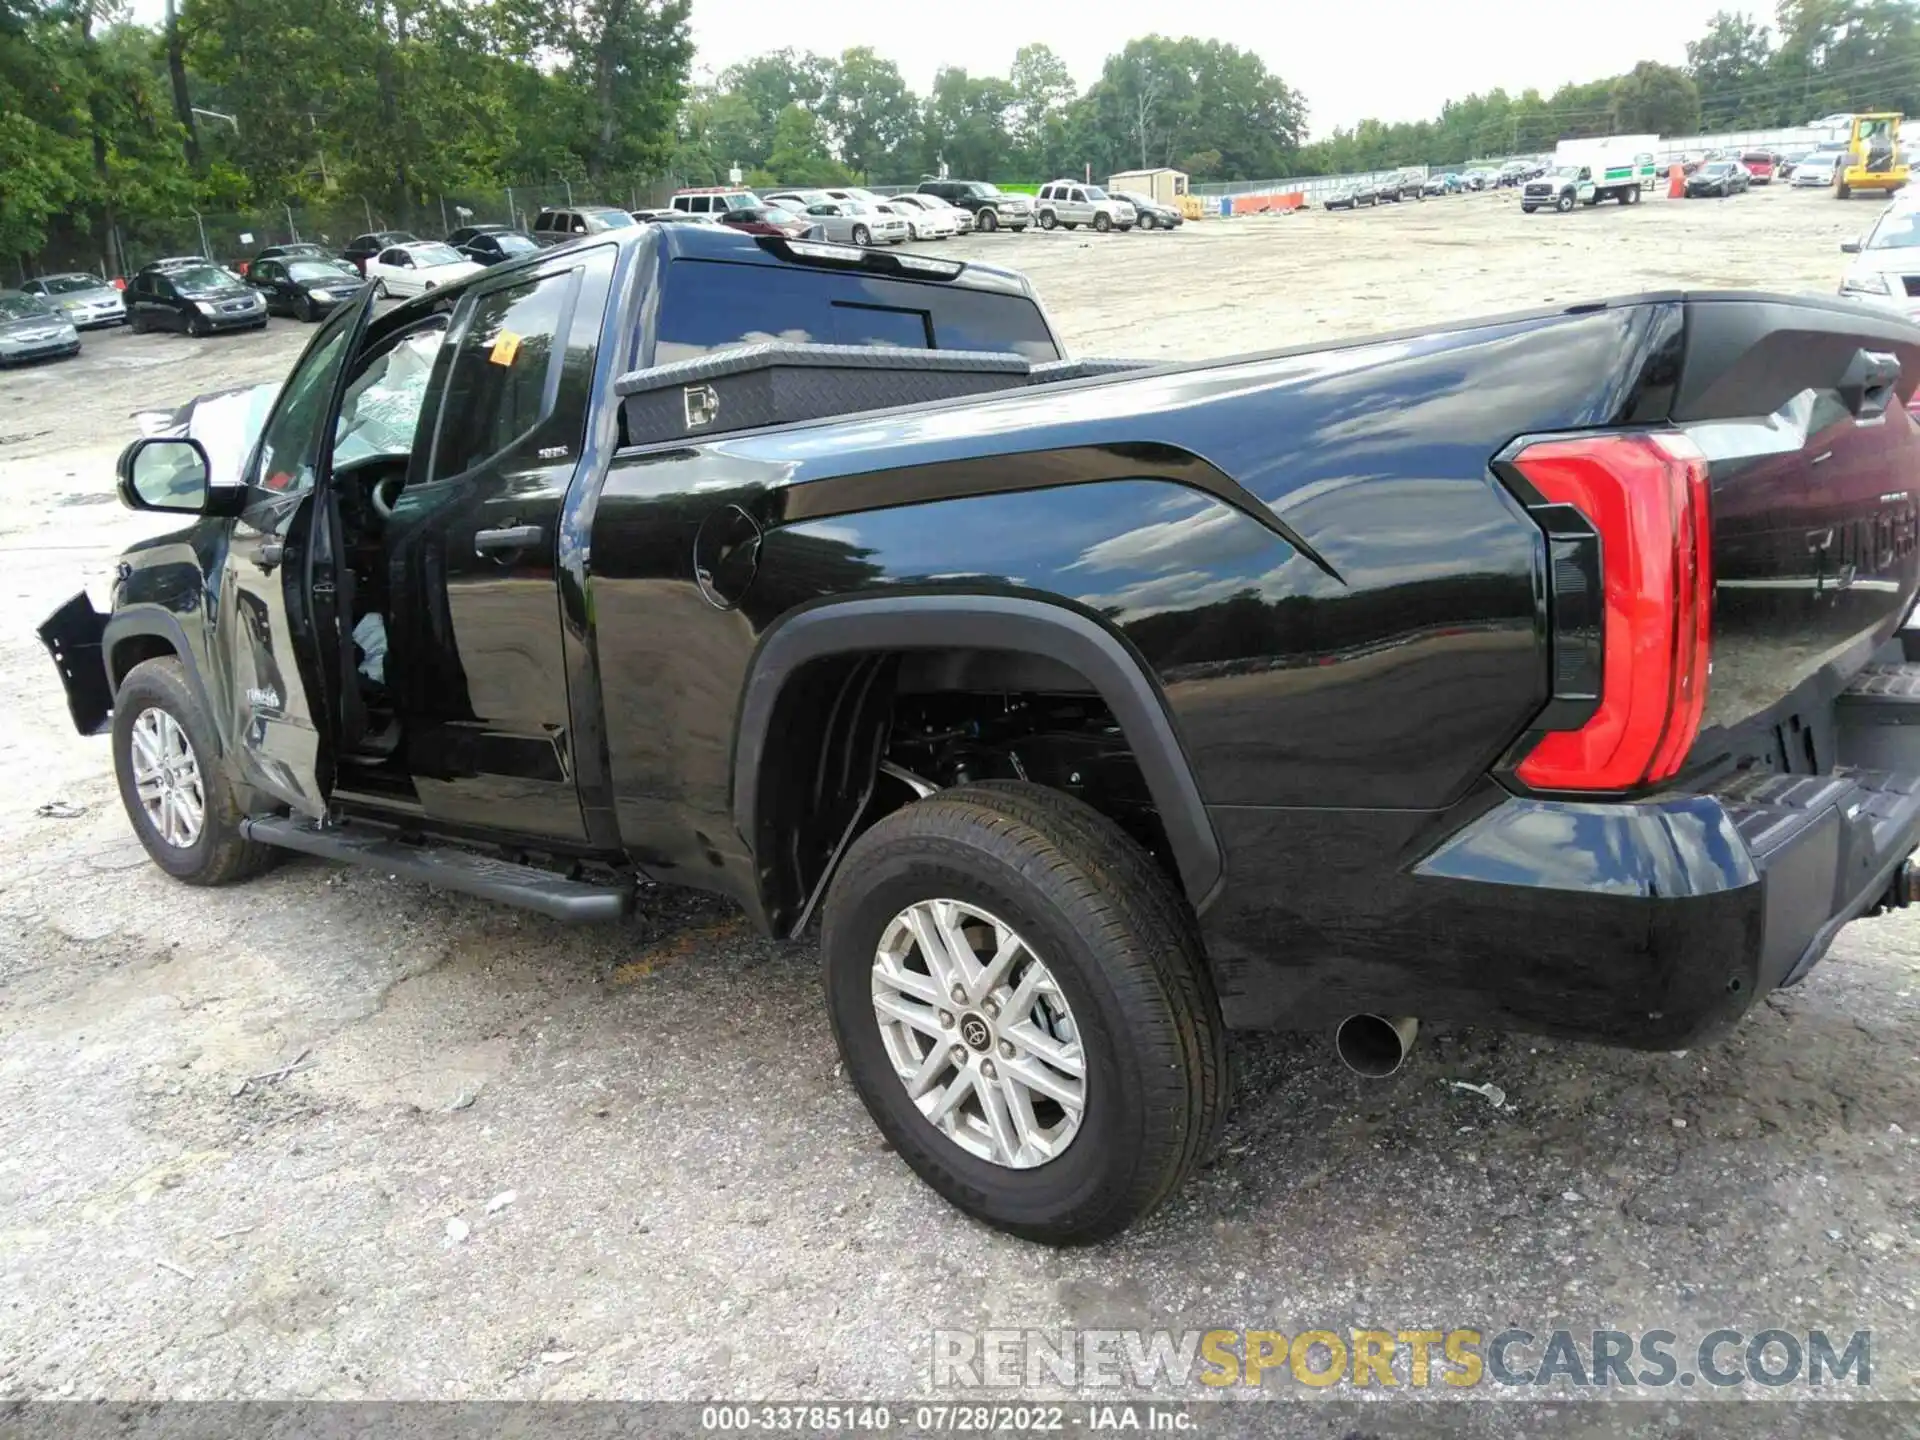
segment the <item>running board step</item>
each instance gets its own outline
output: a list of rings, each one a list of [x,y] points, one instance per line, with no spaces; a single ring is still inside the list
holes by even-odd
[[[593,923],[617,920],[631,908],[632,888],[572,880],[545,870],[453,847],[402,843],[381,832],[341,824],[320,828],[303,818],[276,816],[244,819],[239,828],[248,839],[333,860],[383,870],[395,876],[528,909],[567,923]]]

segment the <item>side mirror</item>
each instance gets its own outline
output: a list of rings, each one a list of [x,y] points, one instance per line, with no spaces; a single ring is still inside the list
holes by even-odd
[[[120,455],[117,467],[117,488],[122,503],[131,509],[162,512],[207,513],[210,488],[210,463],[202,445],[194,439],[174,437],[145,437],[132,442]]]
[[[1841,243],[1840,250],[1844,253],[1859,253],[1861,249],[1861,244],[1857,241],[1847,241]]]

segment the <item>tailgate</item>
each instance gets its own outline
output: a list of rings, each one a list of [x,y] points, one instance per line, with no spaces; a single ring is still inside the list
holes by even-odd
[[[1830,715],[1834,698],[1895,632],[1912,607],[1920,574],[1920,430],[1905,406],[1920,381],[1920,326],[1848,302],[1768,297],[1689,297],[1671,418],[1709,460],[1712,579],[1710,683],[1693,765],[1759,764],[1768,769],[1805,774],[1832,768]]]

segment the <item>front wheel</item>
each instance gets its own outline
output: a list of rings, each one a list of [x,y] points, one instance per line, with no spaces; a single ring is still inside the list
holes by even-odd
[[[1845,180],[1837,180],[1835,185],[1836,199],[1845,200],[1850,199],[1851,189]]]
[[[1107,233],[1112,227],[1112,220],[1104,212],[1095,216],[1092,227],[1099,233]]]
[[[1112,1235],[1162,1202],[1197,1164],[1215,1135],[1227,1099],[1225,1034],[1196,927],[1165,873],[1115,823],[1070,797],[1032,785],[997,783],[943,791],[885,817],[857,840],[838,868],[826,900],[822,945],[829,1016],[850,1077],[879,1128],[918,1175],[958,1208],[1008,1233],[1052,1244],[1086,1243]]]
[[[210,332],[206,320],[197,313],[190,316],[186,328],[189,336],[196,338],[205,338]]]
[[[871,240],[871,233],[867,226],[861,225],[854,225],[851,231],[851,240],[854,245],[864,247],[869,245]]]
[[[975,228],[982,233],[991,233],[996,230],[998,223],[996,214],[989,210],[983,210],[977,213]]]
[[[1538,207],[1531,205],[1523,205],[1522,207],[1523,213],[1530,214],[1534,213]]]
[[[157,865],[171,875],[190,884],[215,885],[254,874],[270,865],[280,852],[242,837],[238,828],[244,816],[235,791],[220,766],[215,732],[177,658],[145,660],[130,671],[114,697],[112,751],[122,803],[144,848]]]
[[[390,294],[386,281],[383,279],[376,281],[374,293],[376,298],[381,299],[385,299],[389,298]]]
[[[1149,231],[1154,229],[1157,223],[1155,219],[1152,215],[1144,215],[1138,220],[1139,228],[1144,231]]]
[[[1575,207],[1575,195],[1571,192],[1566,192],[1561,194],[1556,204],[1556,209],[1562,213],[1569,213]]]
[[[1050,231],[1055,228],[1057,221],[1054,212],[1042,211],[1038,218],[1038,223],[1041,229]]]
[[[320,317],[316,304],[310,295],[304,295],[300,306],[299,317],[304,323],[316,323]]]

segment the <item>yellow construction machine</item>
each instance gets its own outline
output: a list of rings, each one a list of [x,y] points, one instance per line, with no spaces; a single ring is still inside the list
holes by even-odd
[[[1901,189],[1909,179],[1909,167],[1900,144],[1901,115],[1893,112],[1859,113],[1853,117],[1847,150],[1835,172],[1835,196],[1844,200],[1857,191],[1874,191],[1889,195]]]

